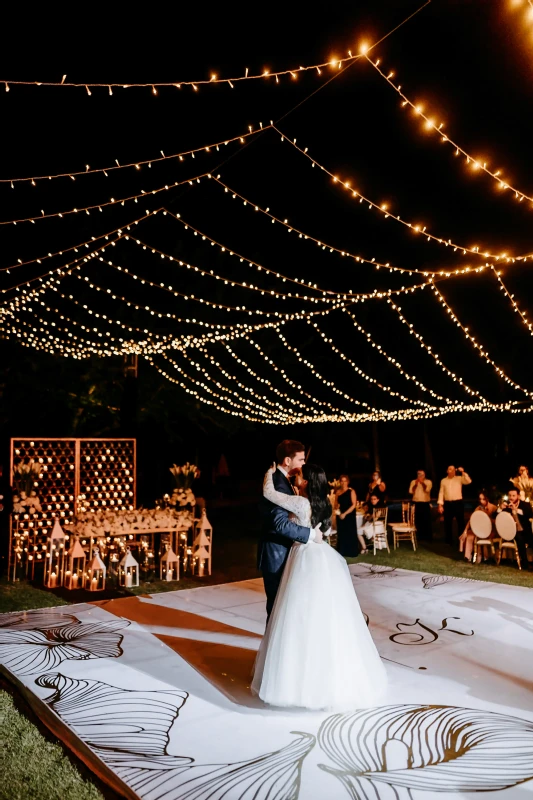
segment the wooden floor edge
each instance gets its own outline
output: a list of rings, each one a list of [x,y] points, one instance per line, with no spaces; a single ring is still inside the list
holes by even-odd
[[[103,762],[90,749],[55,712],[53,712],[43,700],[33,693],[14,675],[4,665],[0,664],[0,672],[7,682],[16,689],[33,712],[49,731],[54,735],[102,782],[118,795],[129,800],[142,800],[139,795],[135,792],[125,783]]]

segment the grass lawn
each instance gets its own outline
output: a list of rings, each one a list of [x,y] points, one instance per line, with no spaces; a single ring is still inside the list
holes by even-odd
[[[6,691],[0,691],[0,800],[96,800],[103,797],[99,789],[78,770],[51,734],[43,732],[14,707],[12,696]],[[131,590],[112,588],[108,596],[155,593],[248,579],[259,576],[255,566],[256,543],[259,534],[255,510],[236,506],[214,510],[211,514],[214,532],[213,575],[200,578],[186,578],[177,583],[153,580]],[[446,546],[440,538],[431,543],[423,543],[415,553],[408,543],[402,543],[401,548],[389,554],[383,551],[354,559],[348,559],[349,563],[375,563],[428,573],[441,574],[516,585],[533,588],[533,572],[520,571],[513,565],[468,564],[456,550]],[[28,583],[8,583],[4,577],[0,582],[0,612],[55,606],[102,598],[102,592],[96,595],[85,592],[49,591]]]

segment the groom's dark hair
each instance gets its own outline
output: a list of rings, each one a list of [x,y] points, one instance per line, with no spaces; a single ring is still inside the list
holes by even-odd
[[[281,442],[276,448],[276,461],[278,464],[282,464],[285,458],[293,458],[297,452],[305,452],[305,447],[300,441],[287,439]]]

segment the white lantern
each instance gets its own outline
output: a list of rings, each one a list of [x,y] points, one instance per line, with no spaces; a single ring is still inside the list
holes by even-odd
[[[139,586],[139,564],[131,553],[130,548],[126,548],[126,552],[119,565],[119,585],[129,589],[133,586]]]
[[[160,579],[168,581],[179,581],[179,558],[168,544],[166,546],[166,550],[160,561]]]
[[[84,576],[86,559],[85,552],[77,536],[73,536],[71,546],[68,552],[66,569],[64,575],[63,584],[66,588],[71,590],[75,589],[82,588]]]
[[[212,528],[207,517],[205,508],[203,508],[201,516],[195,527],[195,536],[193,546],[193,564],[197,564],[198,568],[198,574],[203,576],[206,564],[208,568],[208,574],[211,575],[212,547],[212,537],[213,533]]]
[[[91,591],[100,591],[105,589],[106,575],[106,568],[99,554],[99,548],[95,547],[93,551],[93,557],[88,566],[85,576],[85,589]]]
[[[44,585],[48,588],[55,588],[62,585],[65,566],[65,544],[66,538],[58,520],[56,518],[51,535],[47,543],[47,550],[45,558],[44,579]]]

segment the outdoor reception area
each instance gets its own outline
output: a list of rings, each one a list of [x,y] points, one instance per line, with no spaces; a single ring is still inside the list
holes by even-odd
[[[533,295],[533,6],[531,0],[358,0],[329,7],[234,4],[6,8],[0,63],[0,293],[0,800],[474,800],[526,800],[533,792],[533,383],[531,370]]]

